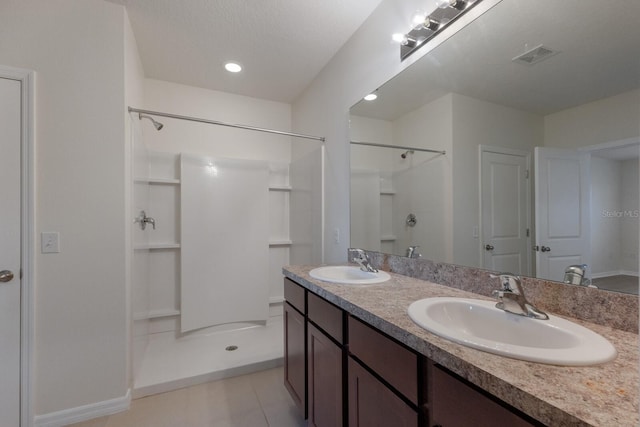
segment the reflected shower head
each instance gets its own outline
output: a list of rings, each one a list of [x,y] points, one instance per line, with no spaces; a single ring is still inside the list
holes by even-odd
[[[405,152],[401,154],[401,158],[403,159],[407,159],[406,158],[408,154],[412,154],[415,152],[412,150],[409,150],[405,151]]]
[[[162,123],[158,122],[152,118],[153,117],[147,115],[139,114],[139,119],[142,120],[143,118],[147,118],[148,119],[152,122],[157,131],[160,131],[163,127],[164,126]]]

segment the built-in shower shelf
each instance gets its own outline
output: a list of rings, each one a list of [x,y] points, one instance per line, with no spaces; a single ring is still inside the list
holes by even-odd
[[[290,246],[292,243],[292,241],[290,240],[274,240],[269,242],[269,246],[272,247],[286,246]]]
[[[153,185],[180,185],[180,180],[178,179],[156,178],[136,178],[134,183],[145,183]]]
[[[392,235],[388,235],[384,236],[381,236],[380,240],[383,241],[394,241],[398,238],[396,236]]]
[[[269,191],[274,191],[289,192],[293,189],[292,188],[291,186],[269,186]]]
[[[154,250],[175,249],[179,249],[180,247],[180,243],[153,243],[155,244],[141,245],[136,245],[133,250]]]

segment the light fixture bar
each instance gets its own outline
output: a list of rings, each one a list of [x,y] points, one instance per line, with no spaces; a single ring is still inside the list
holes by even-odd
[[[413,29],[403,35],[405,40],[411,40],[411,43],[401,44],[400,49],[400,54],[401,60],[404,60],[449,25],[473,7],[483,0],[438,0],[438,8],[426,16],[424,24]]]

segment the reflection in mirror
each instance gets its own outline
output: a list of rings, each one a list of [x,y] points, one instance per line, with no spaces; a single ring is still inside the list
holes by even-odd
[[[640,15],[640,1],[620,0],[603,7],[600,0],[552,1],[504,0],[375,91],[379,97],[373,102],[362,101],[351,108],[351,140],[399,147],[393,148],[351,145],[351,246],[401,255],[516,273],[557,281],[572,280],[570,266],[585,265],[582,284],[623,292],[638,292],[639,202],[638,148],[640,143]],[[423,152],[418,149],[441,150],[447,154]]]

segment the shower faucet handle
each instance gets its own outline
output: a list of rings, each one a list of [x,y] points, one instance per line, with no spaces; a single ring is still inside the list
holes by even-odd
[[[135,218],[134,223],[139,223],[141,230],[145,230],[147,224],[151,224],[154,230],[156,229],[156,223],[154,218],[147,216],[145,210],[141,210],[139,216]]]

